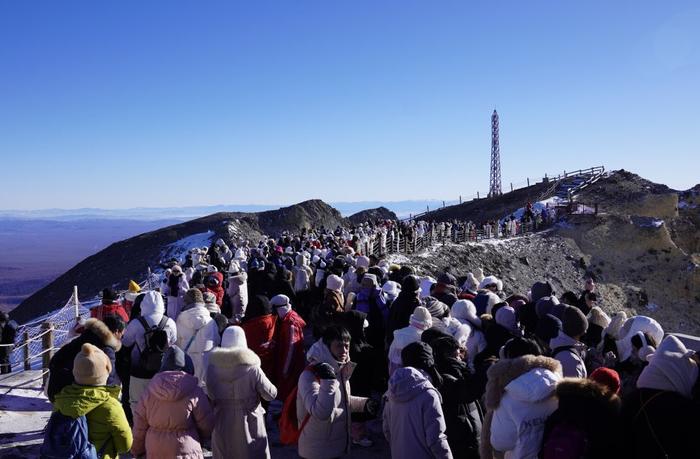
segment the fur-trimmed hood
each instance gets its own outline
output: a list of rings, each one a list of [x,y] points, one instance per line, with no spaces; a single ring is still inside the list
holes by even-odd
[[[484,399],[487,409],[494,410],[498,407],[508,385],[519,377],[535,369],[541,369],[550,371],[560,379],[562,376],[562,369],[561,365],[557,360],[543,356],[538,356],[526,355],[512,359],[502,359],[490,367],[487,373],[488,379]]]
[[[112,332],[108,328],[101,320],[95,318],[91,318],[86,320],[83,326],[85,332],[89,331],[99,338],[105,345],[111,347],[116,352],[120,350],[122,345],[120,340],[116,338]]]
[[[208,355],[209,364],[221,368],[231,368],[241,366],[261,366],[261,359],[250,349],[241,347],[226,348],[216,347]]]

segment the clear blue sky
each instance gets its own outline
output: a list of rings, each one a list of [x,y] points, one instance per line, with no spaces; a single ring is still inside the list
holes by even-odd
[[[624,168],[681,190],[700,182],[700,10],[697,2],[617,1],[564,2],[560,1],[431,2],[419,1],[205,1],[20,1],[0,2],[0,209],[160,206],[247,203],[289,203],[316,197],[330,201],[397,200],[417,198],[453,199],[487,190],[490,146],[490,114],[495,106],[500,114],[503,184],[604,163],[610,169]]]

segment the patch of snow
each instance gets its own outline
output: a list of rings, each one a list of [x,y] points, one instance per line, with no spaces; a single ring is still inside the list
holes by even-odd
[[[181,259],[190,249],[198,247],[210,247],[212,238],[216,235],[213,231],[210,230],[206,232],[194,234],[181,239],[166,246],[161,254],[161,259],[165,259],[165,260],[173,258]]]
[[[652,312],[654,312],[658,310],[659,308],[658,304],[650,303],[646,305],[646,309]]]
[[[566,204],[568,200],[555,196],[554,196],[545,200],[539,201],[532,203],[532,209],[535,214],[541,213],[543,209],[549,208],[550,209],[554,209],[556,206]],[[522,218],[526,210],[526,207],[521,207],[515,211],[505,216],[499,220],[499,224],[513,216],[518,220]]]
[[[403,264],[410,263],[410,259],[406,256],[401,254],[390,254],[387,258],[387,260],[391,263],[397,264],[399,265]]]
[[[697,204],[693,204],[683,200],[681,200],[680,202],[679,200],[678,207],[680,209],[693,209],[697,208]]]

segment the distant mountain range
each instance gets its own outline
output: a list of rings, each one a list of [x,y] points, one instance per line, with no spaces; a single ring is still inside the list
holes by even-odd
[[[67,221],[91,219],[150,220],[172,220],[183,221],[223,212],[241,212],[252,213],[280,209],[282,205],[231,204],[227,205],[152,208],[146,207],[141,207],[122,209],[112,209],[90,208],[66,209],[12,210],[0,210],[0,219],[46,220]],[[399,217],[406,217],[412,214],[424,212],[426,208],[435,209],[443,205],[441,200],[428,199],[426,200],[411,200],[387,202],[379,201],[337,202],[329,204],[336,209],[345,217],[367,209],[384,207],[392,211]]]

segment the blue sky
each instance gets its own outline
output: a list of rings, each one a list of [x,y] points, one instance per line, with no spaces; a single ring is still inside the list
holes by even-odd
[[[477,2],[371,1],[189,2],[175,1],[63,2],[26,0],[0,2],[0,162],[3,171],[0,209],[209,205],[238,203],[287,204],[316,197],[329,201],[392,200],[432,198],[449,200],[487,190],[490,146],[490,114],[495,106],[500,116],[503,187],[545,174],[603,164],[610,169],[624,168],[681,190],[700,182],[700,8],[696,2],[608,1],[574,2],[548,1]]]

